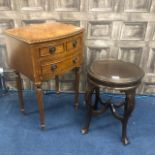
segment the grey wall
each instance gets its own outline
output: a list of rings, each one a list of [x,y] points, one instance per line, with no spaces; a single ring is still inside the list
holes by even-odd
[[[155,91],[155,19],[155,0],[0,0],[0,67],[4,67],[8,71],[7,84],[10,88],[14,88],[14,76],[7,64],[6,57],[6,50],[4,38],[2,31],[7,28],[16,27],[22,26],[27,24],[36,23],[49,22],[54,20],[62,22],[75,24],[85,28],[86,33],[85,36],[85,63],[81,72],[82,76],[81,81],[81,89],[83,90],[85,86],[85,82],[84,71],[85,67],[95,60],[98,59],[114,58],[132,62],[142,67],[145,71],[145,77],[142,85],[139,89],[139,92],[146,93],[154,93]],[[68,90],[72,89],[72,85],[65,80],[71,77],[70,74],[62,78],[61,89],[64,90]],[[43,87],[46,89],[53,89],[54,84],[52,80],[44,83]],[[24,88],[32,89],[33,87],[30,81],[24,77]]]

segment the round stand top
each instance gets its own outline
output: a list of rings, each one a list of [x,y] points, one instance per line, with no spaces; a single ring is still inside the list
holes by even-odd
[[[139,67],[134,64],[129,62],[125,62],[120,60],[102,60],[98,61],[95,61],[88,69],[88,75],[89,75],[94,78],[100,81],[105,83],[122,84],[135,83],[142,79],[144,75],[144,71]]]

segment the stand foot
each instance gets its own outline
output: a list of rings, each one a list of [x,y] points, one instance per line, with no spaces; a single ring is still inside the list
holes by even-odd
[[[61,91],[56,91],[56,95],[57,93],[59,96],[60,92]]]
[[[22,109],[20,109],[21,113],[25,113],[25,111],[22,107]]]
[[[122,137],[121,142],[125,145],[131,144],[130,143],[127,137],[123,138]]]
[[[81,131],[82,134],[87,134],[89,130],[86,128],[82,128]]]
[[[45,129],[45,124],[41,124],[40,127],[41,129]]]

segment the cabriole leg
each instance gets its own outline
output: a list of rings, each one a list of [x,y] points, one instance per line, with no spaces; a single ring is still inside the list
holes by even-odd
[[[92,103],[91,98],[92,100],[92,96],[94,89],[95,88],[88,88],[88,90],[86,92],[86,97],[85,95],[86,99],[86,103],[87,109],[86,120],[84,128],[81,129],[82,134],[86,134],[88,132],[91,120],[92,116],[91,101]]]
[[[95,109],[93,110],[97,110],[98,108],[99,98],[100,92],[98,87],[96,88],[95,89],[95,94],[96,92],[95,97],[95,103],[93,108]]]
[[[127,145],[128,143],[129,145],[129,141],[127,135],[127,126],[128,120],[131,114],[134,109],[135,103],[135,90],[129,90],[131,91],[127,91],[126,94],[126,101],[124,107],[124,117],[122,121],[122,139],[121,139],[123,144]]]

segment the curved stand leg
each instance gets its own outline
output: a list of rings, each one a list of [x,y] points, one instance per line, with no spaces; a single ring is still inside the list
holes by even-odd
[[[18,91],[19,103],[20,107],[20,111],[24,113],[24,103],[23,94],[22,89],[23,91],[22,80],[19,72],[15,72],[16,76],[17,76],[16,79],[16,83]]]
[[[128,120],[131,114],[134,109],[135,103],[135,90],[131,90],[127,92],[126,93],[126,102],[124,106],[124,117],[122,121],[122,140],[121,138],[122,143],[126,145],[130,143],[129,142],[127,135],[127,126]]]
[[[80,77],[80,73],[79,72],[80,68],[78,67],[76,67],[75,70],[75,93],[74,104],[74,108],[77,109],[78,109],[79,101],[79,89]]]
[[[98,87],[96,88],[95,89],[95,93],[96,91],[95,98],[95,105],[94,103],[93,109],[96,110],[98,109],[99,97],[99,92],[100,94],[99,89]]]
[[[82,134],[84,134],[88,133],[91,120],[92,116],[91,101],[92,96],[94,89],[93,88],[89,88],[91,89],[87,90],[86,95],[86,104],[87,108],[86,121],[84,128],[81,129]]]
[[[40,117],[40,127],[43,129],[45,126],[45,119],[44,112],[43,99],[43,95],[41,87],[41,83],[39,84],[35,84],[36,90],[36,94],[38,106]]]

